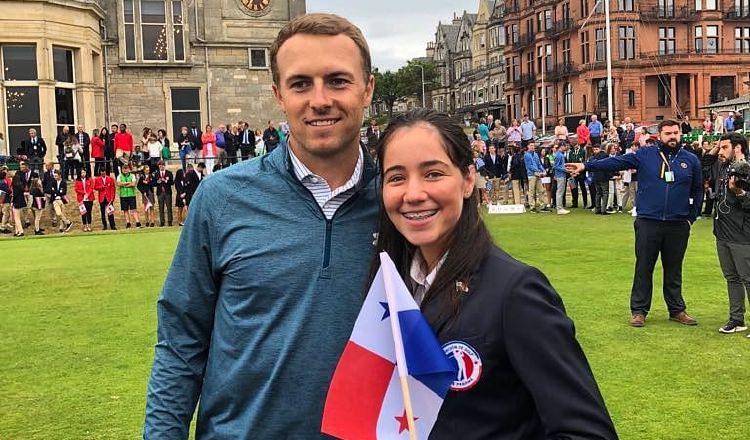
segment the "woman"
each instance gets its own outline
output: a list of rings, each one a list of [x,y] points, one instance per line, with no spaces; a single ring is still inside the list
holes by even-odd
[[[152,169],[156,169],[158,163],[161,159],[161,154],[163,145],[158,139],[156,134],[150,133],[146,146],[147,148],[149,158],[147,162],[148,166]]]
[[[608,126],[605,131],[606,131],[606,142],[610,144],[615,144],[619,145],[620,141],[620,137],[616,126]]]
[[[549,206],[553,206],[554,200],[552,186],[552,181],[551,176],[553,175],[553,171],[554,157],[551,152],[552,151],[545,147],[540,150],[540,159],[545,172],[544,177],[541,178],[542,185],[545,191],[547,199],[545,199],[549,202]]]
[[[46,199],[40,179],[36,175],[31,179],[30,190],[30,194],[32,198],[32,210],[34,217],[34,227],[35,235],[44,235],[44,231],[40,226],[41,218],[46,205]]]
[[[474,134],[474,139],[472,143],[471,144],[472,150],[478,152],[480,157],[483,157],[486,153],[486,148],[487,150],[486,144],[481,138],[481,134],[477,132],[477,133]]]
[[[113,161],[115,157],[114,140],[114,135],[110,133],[106,126],[101,128],[100,132],[100,136],[104,142],[104,161],[105,167],[107,174],[114,172],[116,171],[113,168]]]
[[[205,126],[205,130],[201,137],[202,145],[203,143],[202,155],[208,173],[212,173],[215,163],[215,159],[217,155],[216,142],[216,136],[210,124]]]
[[[255,132],[255,150],[256,156],[260,156],[265,154],[266,150],[265,143],[263,139],[262,131],[260,129],[256,129]]]
[[[487,191],[487,180],[488,172],[479,150],[472,149],[472,153],[474,165],[476,172],[475,186],[478,190],[480,194],[480,200],[483,205],[487,206],[489,202]]]
[[[479,193],[473,189],[476,173],[472,165],[471,149],[462,128],[446,115],[425,109],[418,109],[392,120],[384,134],[378,154],[382,192],[377,251],[389,254],[444,348],[454,359],[471,359],[474,368],[451,386],[429,438],[435,440],[466,438],[468,432],[475,438],[509,439],[586,438],[615,439],[617,435],[584,354],[575,338],[572,321],[565,315],[562,301],[541,272],[516,260],[494,245],[477,209]],[[372,279],[379,264],[374,258],[371,273]]]
[[[590,132],[586,124],[586,119],[581,119],[577,128],[576,133],[578,144],[585,148],[590,142]]]
[[[153,133],[149,127],[144,127],[143,131],[140,146],[141,144],[140,151],[142,154],[142,159],[141,164],[149,163],[149,159],[150,157],[148,145],[150,139]]]
[[[711,121],[710,116],[707,115],[704,119],[702,123],[702,127],[704,132],[704,134],[711,133],[713,130],[713,125]]]
[[[555,137],[559,145],[561,146],[568,143],[568,137],[569,133],[567,128],[565,124],[564,118],[558,118],[558,125],[555,127],[554,132]]]
[[[92,221],[92,215],[93,203],[95,199],[94,190],[94,183],[93,179],[88,177],[85,169],[81,169],[79,176],[75,183],[74,187],[81,215],[82,225],[82,229],[84,232],[88,232],[92,231],[91,225]]]
[[[514,143],[518,145],[522,144],[521,143],[522,137],[522,132],[519,123],[518,119],[513,119],[510,127],[506,130],[507,136],[507,143]]]
[[[102,135],[99,129],[94,129],[92,133],[91,142],[91,156],[94,160],[94,175],[99,175],[100,169],[105,167],[105,145],[106,135]]]
[[[165,129],[159,129],[157,132],[157,139],[161,147],[159,157],[167,163],[171,158],[171,145],[170,141],[167,137],[167,133]],[[154,170],[158,165],[159,160],[156,160],[154,164],[150,165]]]
[[[23,194],[29,191],[29,189],[23,175],[24,171],[22,166],[21,170],[15,172],[12,178],[11,187],[13,196],[12,199],[12,208],[15,232],[13,237],[24,237],[24,223],[22,219],[22,211],[27,208],[26,199]]]
[[[144,209],[145,219],[145,227],[155,227],[154,216],[154,202],[155,204],[154,190],[152,182],[152,177],[150,171],[150,167],[147,165],[143,167],[142,173],[138,176],[137,189],[142,195],[142,201]]]
[[[77,136],[69,136],[64,142],[65,174],[64,179],[69,180],[77,179],[80,175],[83,149],[81,147]]]
[[[183,226],[186,215],[186,201],[185,178],[185,171],[181,168],[176,171],[174,182],[175,186],[175,191],[176,195],[175,204],[177,208],[177,217],[179,226]]]

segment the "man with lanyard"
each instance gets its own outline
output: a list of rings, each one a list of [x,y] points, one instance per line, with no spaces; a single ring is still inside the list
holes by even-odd
[[[28,132],[30,138],[23,140],[19,151],[21,155],[26,155],[31,170],[41,173],[42,164],[47,152],[47,147],[44,139],[38,136],[36,129],[30,128]]]
[[[255,156],[255,135],[249,127],[248,123],[244,122],[241,126],[240,139],[240,151],[242,160],[245,161]]]
[[[730,166],[739,166],[750,167],[746,162],[748,154],[748,140],[739,133],[726,133],[720,139],[718,145],[704,155],[702,161],[704,166],[711,167],[717,160],[721,160],[720,177],[715,184],[715,191],[718,196],[718,202],[713,231],[716,238],[717,253],[721,269],[727,283],[729,302],[729,321],[718,330],[722,333],[729,334],[748,330],[744,318],[746,309],[745,304],[746,298],[750,299],[750,230],[745,226],[750,220],[750,194],[738,185],[737,177],[729,174]]]
[[[643,327],[651,305],[653,269],[660,254],[664,273],[663,291],[669,314],[669,319],[685,325],[696,325],[697,321],[686,313],[686,307],[682,294],[682,265],[688,242],[691,226],[700,212],[703,190],[701,165],[696,156],[680,148],[681,129],[679,121],[665,120],[659,124],[659,141],[656,148],[641,148],[634,154],[626,154],[583,164],[575,163],[566,164],[566,169],[574,175],[589,171],[619,171],[627,169],[636,169],[639,176],[640,189],[649,188],[638,195],[638,206],[635,224],[635,243],[636,263],[631,295],[631,313],[630,326]]]
[[[598,119],[596,115],[591,115],[591,122],[587,125],[590,133],[590,141],[592,145],[601,145],[601,138],[603,130],[603,125]]]
[[[522,149],[526,149],[527,145],[533,140],[537,129],[533,121],[530,121],[528,114],[523,114],[523,121],[520,125],[522,135],[521,140],[521,145]]]
[[[320,428],[325,397],[334,370],[361,307],[377,214],[376,167],[359,143],[364,111],[371,103],[374,85],[368,46],[360,30],[345,19],[331,14],[310,14],[296,18],[283,27],[269,50],[274,94],[291,127],[288,147],[282,145],[258,159],[246,161],[203,179],[189,206],[188,215],[157,306],[159,319],[154,364],[148,390],[143,440],[186,440],[199,399],[195,439],[323,439]]]

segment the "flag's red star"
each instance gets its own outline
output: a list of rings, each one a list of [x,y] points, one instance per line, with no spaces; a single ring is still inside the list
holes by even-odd
[[[408,425],[408,418],[406,414],[406,413],[405,409],[402,416],[396,416],[395,418],[396,420],[399,424],[399,429],[398,433],[400,434],[404,431],[408,431],[409,430]],[[420,418],[418,417],[414,417],[414,421],[418,420]]]

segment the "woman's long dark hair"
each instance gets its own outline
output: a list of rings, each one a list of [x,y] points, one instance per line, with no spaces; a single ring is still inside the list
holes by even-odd
[[[479,207],[480,200],[478,191],[474,190],[470,197],[464,199],[461,215],[449,241],[447,257],[436,275],[435,281],[427,292],[423,302],[426,303],[435,298],[448,295],[453,306],[451,313],[457,312],[463,294],[457,286],[458,281],[471,288],[471,278],[489,251],[492,243],[491,237],[480,216]],[[416,109],[393,118],[380,139],[377,154],[380,179],[379,186],[382,192],[384,156],[392,137],[399,129],[426,124],[438,132],[442,141],[442,145],[451,161],[465,177],[469,174],[473,163],[470,141],[460,125],[449,118],[447,114],[428,109]],[[368,286],[370,285],[380,265],[378,253],[385,251],[391,257],[402,278],[407,282],[412,259],[417,250],[396,228],[385,212],[382,193],[379,198],[378,235],[376,246],[377,251],[371,264]]]

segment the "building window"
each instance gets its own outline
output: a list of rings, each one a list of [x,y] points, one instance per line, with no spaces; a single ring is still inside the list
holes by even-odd
[[[716,10],[718,5],[717,0],[695,0],[695,6],[696,10]]]
[[[249,67],[252,69],[265,69],[269,66],[268,57],[268,53],[267,49],[263,48],[249,48]]]
[[[6,150],[3,154],[16,154],[15,150],[27,136],[29,128],[35,128],[40,136],[42,135],[40,125],[40,112],[36,45],[11,45],[2,47],[3,85],[5,98],[7,125]]]
[[[527,63],[526,71],[529,75],[534,73],[534,60],[533,51],[529,51],[526,55],[526,65]]]
[[[632,108],[633,107],[635,107],[635,91],[633,90],[629,90],[628,93],[628,106]]]
[[[694,44],[695,52],[698,53],[703,53],[704,49],[703,40],[703,34],[702,30],[703,30],[702,26],[696,26],[694,29]]]
[[[196,88],[171,88],[171,96],[173,135],[172,139],[176,140],[181,132],[181,127],[190,127],[194,122],[197,127],[202,127],[201,121],[200,100],[200,89]]]
[[[526,25],[527,29],[526,30],[526,35],[528,36],[530,36],[534,35],[534,23],[533,19],[530,19],[526,21]]]
[[[657,105],[663,107],[668,106],[670,101],[670,90],[671,86],[670,81],[670,77],[661,75],[657,77]]]
[[[675,28],[671,27],[660,27],[658,31],[659,41],[659,55],[671,54],[675,54],[675,47],[676,43],[675,36]]]
[[[518,42],[519,40],[519,28],[518,24],[513,24],[511,27],[511,36],[510,34],[511,43],[514,44]]]
[[[580,37],[582,52],[582,64],[586,64],[590,63],[590,53],[589,32],[587,31],[581,32]]]
[[[669,18],[675,16],[675,9],[674,0],[657,0],[657,12],[659,17],[664,18]]]
[[[570,64],[571,62],[571,57],[570,38],[562,40],[562,62],[565,64]]]
[[[706,53],[718,53],[719,49],[720,49],[719,45],[718,26],[714,25],[706,26]]]
[[[619,59],[635,59],[635,45],[634,26],[619,26]]]
[[[62,127],[75,125],[75,89],[73,57],[73,50],[64,48],[53,47],[53,66],[55,86],[56,122],[58,132],[62,130]]]
[[[554,114],[552,107],[553,99],[554,98],[553,93],[553,85],[545,85],[545,99],[544,97],[545,105],[545,116],[549,116]]]
[[[608,104],[607,79],[596,79],[597,91],[597,105],[599,110],[608,108]]]
[[[735,29],[735,48],[736,52],[741,53],[750,53],[750,27],[745,27],[743,28],[739,27]]]
[[[563,20],[570,20],[571,18],[570,2],[566,2],[562,4],[561,9],[561,15]]]
[[[604,12],[604,0],[603,0],[596,2],[594,6],[594,13],[597,14],[603,14]]]
[[[623,11],[633,11],[634,9],[634,1],[632,0],[618,0],[618,10]]]
[[[521,76],[520,57],[516,56],[512,57],[513,80],[519,80]]]
[[[595,61],[597,62],[604,61],[606,56],[606,37],[604,28],[597,28],[595,31],[596,44],[595,49]]]
[[[528,96],[528,112],[529,118],[531,118],[532,119],[536,117],[536,105],[534,92],[530,92]]]
[[[735,0],[735,13],[737,17],[746,17],[750,16],[750,1],[746,0]]]
[[[571,113],[573,110],[573,91],[571,83],[568,82],[563,85],[563,96],[564,98],[563,103],[563,107],[564,113]]]
[[[182,0],[123,0],[123,24],[125,47],[125,61],[162,62],[180,62],[185,61],[185,35],[184,28],[185,24],[183,10],[184,5]]]
[[[589,14],[589,7],[588,0],[580,0],[581,16],[581,18],[586,18]]]

